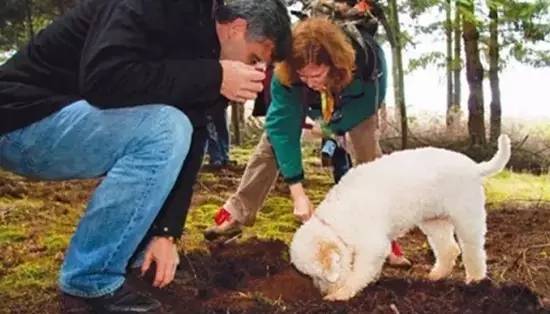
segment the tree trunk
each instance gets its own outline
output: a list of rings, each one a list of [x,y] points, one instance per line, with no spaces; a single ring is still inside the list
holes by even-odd
[[[57,5],[59,13],[60,16],[64,15],[65,11],[66,11],[65,6],[65,0],[57,0]]]
[[[402,62],[402,51],[399,43],[396,49],[396,59],[398,75],[399,97],[397,103],[400,109],[402,144],[402,149],[406,149],[408,145],[408,131],[407,114],[405,102],[404,83],[404,74]]]
[[[244,126],[245,124],[245,107],[243,103],[242,105],[238,106],[239,110],[239,120],[240,124]]]
[[[455,106],[454,110],[457,112],[460,111],[461,103],[461,70],[462,66],[461,61],[461,32],[462,28],[461,19],[460,7],[455,0],[455,10],[454,33],[454,57],[453,61],[454,85],[454,96],[453,105]]]
[[[32,16],[32,0],[25,0],[26,20],[27,28],[29,36],[29,39],[33,38],[34,36],[33,17]]]
[[[490,28],[489,51],[490,67],[489,72],[492,100],[490,104],[490,142],[496,142],[501,130],[501,105],[499,81],[499,57],[498,34],[498,15],[497,8],[491,7],[489,15],[490,19],[490,23],[489,30]]]
[[[468,128],[472,145],[484,145],[486,141],[484,119],[484,104],[482,84],[483,80],[483,68],[480,59],[478,44],[479,38],[479,33],[477,30],[474,19],[474,6],[473,1],[467,7],[470,17],[463,16],[463,31],[464,45],[466,57],[466,71],[468,84],[470,93],[468,100],[468,109],[469,113],[468,122]]]
[[[446,61],[447,77],[447,88],[446,109],[447,107],[446,123],[447,127],[451,126],[452,122],[453,112],[453,54],[453,46],[452,48],[453,40],[452,36],[453,34],[452,29],[451,8],[452,0],[446,0],[445,10],[446,12],[446,19],[445,26],[447,49]]]
[[[400,121],[401,119],[401,112],[398,100],[399,100],[400,96],[399,95],[399,87],[397,65],[396,61],[397,57],[395,46],[391,46],[392,60],[392,78],[394,98],[394,120],[396,121]]]
[[[240,122],[240,118],[239,116],[240,110],[239,108],[243,106],[242,104],[238,103],[232,103],[231,106],[231,126],[232,124],[234,138],[233,141],[235,145],[240,146],[242,142],[241,133]]]
[[[396,107],[399,108],[399,116],[402,141],[402,149],[406,149],[408,142],[408,130],[404,88],[404,75],[402,57],[402,43],[397,4],[395,0],[388,0],[391,24],[392,25],[393,41],[392,49],[393,67],[392,73],[394,74],[394,91]]]

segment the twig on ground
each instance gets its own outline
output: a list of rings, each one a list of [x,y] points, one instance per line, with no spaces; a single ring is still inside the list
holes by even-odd
[[[201,180],[197,180],[197,181],[199,184],[201,188],[202,189],[206,190],[208,193],[212,193],[212,192]]]
[[[514,149],[515,150],[519,150],[526,142],[529,137],[529,134],[527,134],[516,146]]]
[[[393,304],[390,304],[389,308],[390,306],[390,308],[393,312],[393,313],[397,314],[401,314],[400,313],[395,304],[391,303]]]
[[[193,276],[196,282],[198,281],[198,277],[195,269],[191,261],[187,255],[186,253],[183,254],[193,274]]]
[[[500,280],[505,281],[504,275],[511,269],[516,266],[520,266],[519,262],[522,258],[523,260],[523,267],[529,267],[529,266],[526,260],[526,255],[528,250],[540,248],[550,247],[550,241],[549,243],[533,245],[526,248],[521,251],[511,264],[511,265],[506,268],[502,271],[500,275]],[[528,270],[528,274],[532,279],[532,274],[530,274],[530,270]]]
[[[527,249],[524,249],[522,252],[522,268],[525,269],[526,272],[528,276],[529,281],[532,286],[534,286],[533,277],[531,270],[531,268],[527,261],[526,252],[527,254]]]

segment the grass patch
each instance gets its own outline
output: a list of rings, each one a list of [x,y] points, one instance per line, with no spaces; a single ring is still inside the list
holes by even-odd
[[[251,227],[245,229],[243,240],[252,237],[257,237],[263,239],[278,239],[286,242],[290,241],[293,233],[299,225],[299,224],[293,214],[293,207],[292,202],[288,197],[272,196],[266,200],[265,204],[258,215],[256,223]]]
[[[11,297],[16,297],[21,293],[27,292],[30,289],[45,289],[54,287],[56,283],[58,264],[51,258],[42,258],[35,260],[26,262],[13,268],[4,276],[0,282],[0,294]]]
[[[203,235],[203,231],[212,223],[212,218],[215,212],[219,208],[219,204],[211,203],[205,203],[191,208],[188,217],[183,238],[183,249],[186,251],[190,251],[196,249],[205,249],[205,244]]]
[[[246,165],[248,161],[248,160],[253,152],[254,147],[255,149],[255,143],[254,146],[250,147],[232,147],[231,149],[230,156],[231,160],[235,161],[237,164],[242,165]]]
[[[486,180],[484,184],[487,198],[487,204],[491,207],[500,207],[512,205],[523,207],[531,207],[543,203],[550,203],[550,175],[535,175],[527,173],[520,173],[508,171],[504,171],[499,174]]]
[[[39,215],[44,206],[44,201],[31,198],[15,199],[8,197],[0,197],[0,209],[6,209],[6,217],[2,217],[11,222],[22,222],[22,223],[31,221],[35,219],[37,215]]]
[[[11,226],[7,225],[9,226],[0,226],[0,246],[4,244],[7,244],[13,242],[18,242],[22,241],[26,239],[26,232],[24,228],[20,226]]]
[[[218,178],[213,174],[215,173],[206,172],[203,172],[199,173],[199,181],[205,184],[210,184],[214,183],[218,181]]]
[[[41,240],[41,245],[45,247],[47,252],[52,255],[54,255],[60,252],[63,252],[67,247],[69,243],[70,236],[68,235],[51,233],[45,237]]]

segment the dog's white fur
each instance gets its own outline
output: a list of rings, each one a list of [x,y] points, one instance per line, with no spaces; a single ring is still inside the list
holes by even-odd
[[[423,148],[392,153],[373,162],[359,166],[349,171],[336,186],[331,189],[310,220],[301,226],[294,235],[290,248],[291,261],[300,272],[310,275],[327,300],[348,300],[377,278],[390,251],[390,242],[417,225],[425,233],[436,258],[436,262],[428,276],[432,280],[442,279],[450,274],[462,248],[462,257],[466,272],[466,282],[482,280],[486,275],[486,254],[484,248],[486,225],[485,199],[482,181],[484,177],[495,174],[502,170],[510,158],[511,146],[509,137],[503,134],[498,141],[498,151],[490,161],[478,164],[466,156],[452,151],[434,148]],[[460,249],[455,240],[454,232],[459,240]]]

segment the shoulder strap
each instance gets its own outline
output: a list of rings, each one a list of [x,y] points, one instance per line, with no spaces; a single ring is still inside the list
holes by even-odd
[[[374,38],[369,34],[365,32],[360,32],[357,27],[354,23],[342,23],[342,28],[347,35],[363,49],[365,60],[364,67],[361,71],[362,78],[368,81],[376,80],[380,75],[380,71],[378,63],[378,54],[377,45]]]

